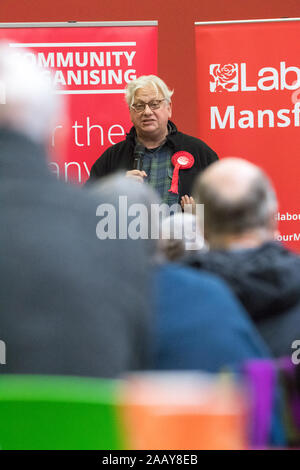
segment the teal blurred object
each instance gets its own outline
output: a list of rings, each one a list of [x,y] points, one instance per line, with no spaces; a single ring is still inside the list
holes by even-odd
[[[80,449],[96,449],[107,450],[124,449],[124,444],[118,416],[118,380],[53,376],[23,375],[0,375],[0,449],[18,450],[61,449],[71,450]]]

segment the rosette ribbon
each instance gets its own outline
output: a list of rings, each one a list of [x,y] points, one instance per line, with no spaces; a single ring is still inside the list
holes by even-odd
[[[188,169],[192,167],[194,163],[194,159],[193,155],[188,152],[184,151],[178,151],[172,156],[171,161],[174,167],[173,175],[172,180],[171,187],[168,191],[173,193],[178,194],[178,190],[179,170],[181,170]]]

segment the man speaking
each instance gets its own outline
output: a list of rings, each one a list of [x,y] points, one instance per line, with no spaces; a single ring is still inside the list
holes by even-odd
[[[129,108],[130,116],[133,126],[124,140],[108,148],[92,166],[88,183],[92,182],[117,170],[126,170],[126,176],[149,183],[159,194],[163,202],[169,205],[181,203],[182,208],[186,204],[193,202],[190,196],[195,177],[210,164],[218,159],[216,153],[201,140],[179,132],[174,123],[170,120],[172,113],[171,97],[173,92],[169,90],[164,81],[155,75],[141,76],[126,86],[125,97]]]

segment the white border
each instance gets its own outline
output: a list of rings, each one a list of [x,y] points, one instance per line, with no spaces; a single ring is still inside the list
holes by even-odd
[[[196,22],[193,24],[198,25],[206,25],[227,24],[232,24],[251,23],[255,23],[276,22],[285,22],[296,21],[300,21],[300,18],[277,18],[273,19],[262,19],[244,20],[240,20],[222,21],[218,21],[200,22]]]
[[[61,22],[37,22],[29,23],[31,22],[21,23],[0,23],[0,28],[31,28],[56,27],[96,27],[127,26],[158,26],[158,20],[154,20],[152,21],[119,21],[111,22],[113,21],[101,22],[79,22],[75,21]]]
[[[125,94],[125,89],[105,89],[101,90],[57,90],[52,93],[56,94]]]
[[[18,48],[18,47],[22,48],[31,47],[48,48],[55,47],[69,47],[67,48],[74,47],[103,47],[126,46],[136,46],[136,42],[119,42],[81,42],[75,43],[77,42],[67,43],[10,43],[9,46],[13,48]]]

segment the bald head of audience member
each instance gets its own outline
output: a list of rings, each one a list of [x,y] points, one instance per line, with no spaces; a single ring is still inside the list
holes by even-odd
[[[237,158],[226,158],[209,166],[197,179],[194,189],[194,196],[197,203],[204,204],[204,235],[211,249],[255,248],[268,240],[273,240],[277,232],[277,224],[275,216],[277,211],[277,198],[271,183],[266,175],[260,168],[245,160]]]
[[[55,94],[55,90],[51,80],[43,73],[44,71],[36,64],[29,60],[28,55],[28,50],[18,48],[17,54],[7,43],[0,41],[0,127],[23,134],[28,138],[38,144],[45,145],[48,141],[58,116],[62,115],[65,109],[65,100],[59,95]]]

